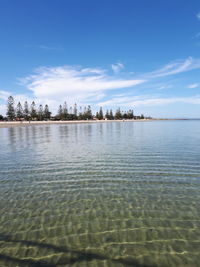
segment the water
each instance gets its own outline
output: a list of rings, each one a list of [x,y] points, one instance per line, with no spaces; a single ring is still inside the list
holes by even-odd
[[[156,121],[154,122],[123,122],[88,124],[56,125],[46,125],[6,128],[0,128],[0,266],[125,266],[150,267],[181,266],[198,267],[200,263],[200,121]]]

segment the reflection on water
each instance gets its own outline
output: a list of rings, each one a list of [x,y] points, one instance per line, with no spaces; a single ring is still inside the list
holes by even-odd
[[[171,122],[117,123],[57,125],[43,125],[0,129],[0,262],[0,266],[155,266],[199,266],[200,258],[199,248],[200,244],[199,236],[200,216],[200,164],[200,126],[198,122],[188,121]]]

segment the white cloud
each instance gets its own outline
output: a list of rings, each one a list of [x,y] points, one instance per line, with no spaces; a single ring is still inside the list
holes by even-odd
[[[188,85],[188,88],[192,89],[195,88],[199,87],[199,84],[197,83],[192,84]]]
[[[118,98],[114,98],[110,100],[99,103],[98,105],[104,107],[118,106],[125,107],[131,107],[150,106],[154,106],[171,104],[175,103],[179,103],[196,104],[200,105],[200,96],[184,97],[165,98],[159,97],[154,97],[147,95],[142,96],[124,97]]]
[[[62,101],[66,99],[73,103],[75,102],[87,102],[87,98],[88,99],[95,96],[102,95],[106,91],[116,89],[131,87],[145,82],[145,79],[118,79],[114,77],[107,75],[105,70],[100,69],[84,68],[67,66],[63,66],[65,67],[39,68],[34,74],[27,77],[21,80],[26,86],[29,90],[31,90],[36,98],[42,99],[46,98],[51,100],[55,100]]]
[[[6,114],[6,105],[4,104],[0,104],[0,115],[1,115],[5,116]]]
[[[160,69],[155,71],[148,74],[147,73],[147,77],[152,78],[163,77],[180,73],[200,68],[200,59],[194,59],[191,57],[186,58],[188,59],[176,61],[168,64]]]
[[[200,19],[200,11],[196,16],[199,21]]]
[[[14,94],[15,102],[16,104],[19,100],[22,103],[27,100],[30,104],[33,100],[38,104],[46,105],[47,103],[54,115],[57,112],[58,106],[67,100],[68,106],[72,105],[76,102],[80,105],[84,105],[91,104],[95,110],[96,101],[101,106],[124,106],[128,107],[161,105],[173,103],[184,103],[199,104],[200,97],[185,97],[163,98],[159,96],[146,95],[140,96],[133,96],[134,92],[131,90],[134,86],[142,84],[146,82],[146,88],[142,87],[141,89],[147,92],[147,90],[151,89],[159,90],[163,90],[167,88],[171,88],[171,84],[160,82],[160,78],[200,68],[200,59],[194,59],[190,57],[184,60],[175,61],[166,65],[160,69],[152,72],[141,75],[140,78],[130,79],[120,78],[120,75],[109,75],[107,70],[99,68],[86,68],[70,66],[50,67],[45,67],[39,68],[32,74],[20,80],[21,84],[27,89],[27,94]],[[5,91],[0,91],[0,99],[1,111],[6,109],[4,104],[11,93],[4,90]],[[196,88],[199,84],[196,83],[188,85],[188,88]],[[158,78],[159,78],[159,83],[153,84],[151,83]],[[117,89],[121,89],[113,96],[113,91]],[[129,88],[128,92],[124,94],[124,89]]]
[[[111,67],[114,73],[119,73],[123,68],[124,70],[124,65],[122,63],[118,62],[119,63],[113,64],[112,63]]]
[[[11,95],[14,97],[15,107],[19,101],[22,105],[23,106],[25,101],[29,102],[29,106],[34,100],[36,104],[36,109],[41,103],[44,107],[47,103],[49,105],[50,109],[53,113],[54,114],[57,112],[59,105],[63,103],[64,101],[59,102],[59,101],[52,99],[46,98],[42,98],[32,97],[28,95],[24,94],[13,94],[12,92],[6,91],[0,91],[0,114],[4,115],[6,114],[7,104],[7,100],[10,95]]]

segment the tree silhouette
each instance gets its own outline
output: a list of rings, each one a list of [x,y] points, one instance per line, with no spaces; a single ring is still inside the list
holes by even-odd
[[[9,120],[14,120],[15,118],[15,113],[14,102],[14,98],[11,96],[8,97],[7,106],[7,113],[6,113]]]

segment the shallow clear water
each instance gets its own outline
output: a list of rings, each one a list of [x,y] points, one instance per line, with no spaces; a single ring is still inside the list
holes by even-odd
[[[181,266],[198,267],[200,263],[200,121],[157,121],[153,122],[123,122],[88,124],[56,125],[44,125],[9,128],[0,128],[0,266],[125,266],[150,267]]]

